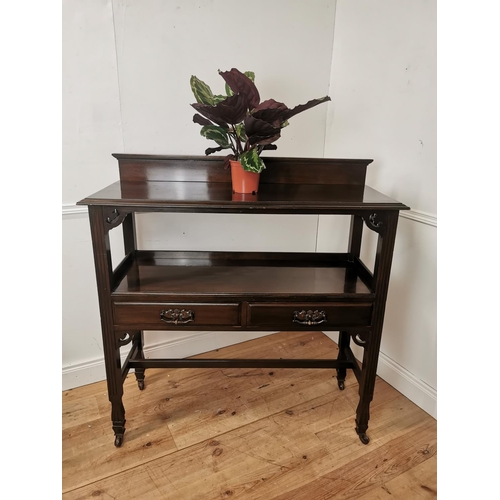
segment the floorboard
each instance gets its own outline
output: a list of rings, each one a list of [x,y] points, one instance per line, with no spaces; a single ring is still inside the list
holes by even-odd
[[[146,389],[139,392],[133,373],[128,376],[123,389],[127,422],[124,442],[121,448],[115,448],[105,381],[63,392],[62,483],[64,500],[91,499],[225,499],[235,498],[268,500],[355,499],[424,499],[437,497],[436,421],[381,379],[377,379],[368,432],[371,440],[367,447],[360,442],[354,431],[354,419],[359,387],[353,374],[348,372],[345,391],[338,391],[334,370],[252,369],[146,369]],[[336,358],[338,346],[324,334],[316,332],[282,332],[196,356],[200,358],[266,358]]]

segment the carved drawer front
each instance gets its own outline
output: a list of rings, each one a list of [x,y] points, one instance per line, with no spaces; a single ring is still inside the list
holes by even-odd
[[[114,304],[116,325],[129,327],[133,325],[139,326],[143,329],[157,330],[166,329],[179,329],[191,327],[216,325],[235,326],[240,326],[240,303],[226,303],[222,304],[214,303],[132,303],[118,302]]]
[[[248,326],[257,327],[300,328],[316,328],[320,330],[329,330],[342,327],[354,327],[367,326],[371,325],[372,303],[332,303],[249,303],[248,312]]]

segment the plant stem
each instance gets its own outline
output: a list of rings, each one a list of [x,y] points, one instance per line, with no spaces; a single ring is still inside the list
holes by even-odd
[[[234,144],[231,136],[231,132],[227,132],[229,133],[227,134],[231,144],[231,148],[236,156],[238,155],[236,148]]]
[[[243,149],[242,145],[235,128],[234,124],[232,124],[234,134],[236,139],[236,143],[238,147],[239,152],[238,156],[243,153]]]

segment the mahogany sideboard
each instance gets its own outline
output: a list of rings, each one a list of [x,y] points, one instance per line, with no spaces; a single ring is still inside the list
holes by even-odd
[[[359,384],[359,399],[355,419],[355,430],[364,444],[370,442],[367,433],[370,403],[373,395],[399,211],[410,208],[365,185],[366,169],[371,160],[352,159],[264,158],[267,168],[262,172],[258,194],[232,194],[229,170],[223,170],[221,157],[114,154],[118,161],[120,180],[77,203],[88,207],[97,282],[108,392],[116,447],[122,445],[125,428],[125,410],[122,401],[124,379],[133,367],[140,391],[145,388],[145,369],[152,367],[214,367],[319,368],[336,370],[339,389],[343,391],[347,368],[353,371]],[[137,248],[135,214],[146,212],[232,213],[251,214],[338,214],[351,216],[350,232],[345,253],[169,251],[141,250]],[[226,331],[285,331],[339,331],[339,351],[336,359],[146,359],[143,350],[143,332],[149,330],[167,331],[180,329]],[[360,258],[363,223],[378,236],[373,274]],[[126,255],[116,268],[112,267],[109,231],[122,224]],[[363,348],[362,364],[356,360],[350,346],[350,340]],[[121,362],[120,348],[131,344],[126,361]]]

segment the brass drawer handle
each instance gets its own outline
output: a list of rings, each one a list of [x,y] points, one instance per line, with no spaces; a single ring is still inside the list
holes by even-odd
[[[194,321],[194,311],[190,310],[169,309],[167,310],[162,310],[160,313],[160,320],[170,324],[176,324],[174,325],[182,324],[186,324]]]
[[[293,322],[295,322],[304,325],[316,325],[327,322],[326,314],[325,311],[321,311],[315,310],[316,311],[309,310],[307,311],[303,310],[301,311],[294,311],[293,316]]]

